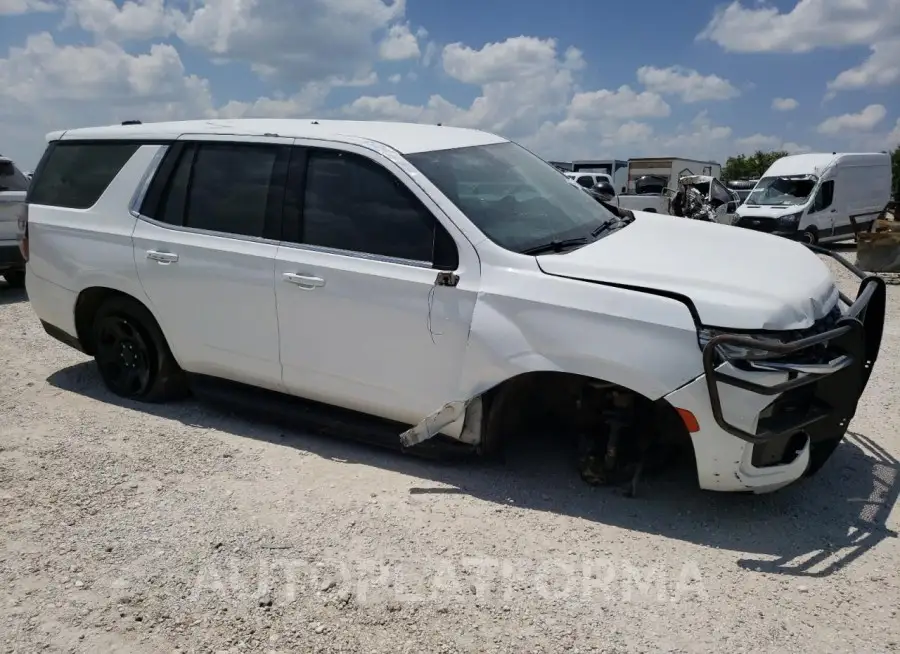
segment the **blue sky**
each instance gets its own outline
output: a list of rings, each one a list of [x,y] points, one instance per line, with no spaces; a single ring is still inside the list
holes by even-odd
[[[548,158],[662,155],[717,158],[761,149],[816,150],[881,150],[900,141],[900,0],[796,0],[727,2],[646,0],[638,4],[574,0],[551,2],[535,0],[179,0],[0,0],[0,151],[30,169],[41,154],[46,131],[137,118],[145,121],[203,117],[316,116],[437,122],[487,129],[519,141]]]

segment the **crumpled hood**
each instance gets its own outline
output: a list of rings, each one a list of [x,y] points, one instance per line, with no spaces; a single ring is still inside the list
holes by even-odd
[[[704,325],[741,330],[790,330],[807,328],[827,313],[838,299],[838,291],[828,268],[818,256],[801,244],[780,237],[724,225],[636,211],[634,222],[586,246],[566,253],[537,256],[539,267],[548,274],[678,293],[692,300]]]

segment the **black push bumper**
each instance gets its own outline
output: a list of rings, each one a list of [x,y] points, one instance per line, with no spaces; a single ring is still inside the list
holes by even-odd
[[[862,280],[855,301],[841,294],[841,301],[850,306],[826,331],[787,342],[735,334],[714,336],[703,348],[703,363],[713,415],[719,427],[738,438],[755,445],[754,458],[768,446],[780,442],[783,450],[791,439],[799,435],[808,438],[811,446],[826,441],[836,444],[843,437],[869,379],[880,349],[885,317],[886,292],[884,279],[868,275],[839,255],[826,249],[809,245],[813,251],[831,256]],[[780,396],[761,414],[755,434],[748,432],[728,422],[723,414],[719,390],[719,382],[766,396]],[[788,372],[788,380],[773,386],[764,386],[716,369],[725,361],[740,369]],[[728,356],[718,345],[729,344],[761,352],[736,359]]]

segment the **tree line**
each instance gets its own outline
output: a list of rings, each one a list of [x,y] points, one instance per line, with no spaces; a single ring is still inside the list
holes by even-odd
[[[729,181],[747,179],[757,179],[761,177],[774,161],[789,154],[785,151],[757,151],[751,155],[741,154],[727,159],[722,171],[723,179]],[[893,188],[895,193],[900,191],[900,145],[892,151]]]

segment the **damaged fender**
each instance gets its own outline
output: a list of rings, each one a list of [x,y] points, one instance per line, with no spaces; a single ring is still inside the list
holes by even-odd
[[[635,290],[541,274],[541,284],[534,284],[529,276],[494,268],[482,279],[486,288],[478,295],[469,336],[462,358],[459,392],[400,435],[401,445],[408,448],[431,438],[462,419],[462,429],[446,430],[459,434],[456,439],[476,446],[481,443],[482,395],[502,383],[529,372],[562,372],[608,381],[655,401],[702,373],[694,323],[689,309],[677,300]]]

